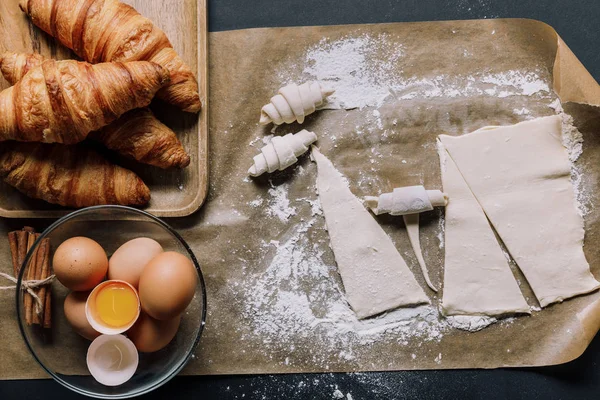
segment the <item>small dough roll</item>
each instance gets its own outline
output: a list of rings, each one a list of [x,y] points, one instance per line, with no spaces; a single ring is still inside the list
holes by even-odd
[[[422,186],[414,186],[395,188],[392,193],[386,193],[382,194],[378,197],[365,197],[365,204],[377,215],[388,213],[396,216],[414,214],[432,210],[437,206],[446,206],[448,202],[448,198],[446,194],[438,190],[427,190]]]
[[[334,93],[334,90],[322,86],[317,82],[308,82],[300,85],[292,84],[283,87],[279,90],[278,94],[272,97],[269,104],[262,107],[259,123],[262,125],[266,125],[272,122],[276,125],[280,125],[284,123],[290,123],[297,122],[302,124],[306,116],[315,112],[317,107],[322,105],[326,97]]]
[[[274,137],[271,142],[261,149],[261,153],[254,157],[254,163],[248,171],[249,175],[254,176],[258,176],[266,172],[272,173],[277,170],[282,170],[292,165],[298,161],[298,157],[308,151],[309,146],[317,140],[316,133],[305,130],[303,130],[295,134],[288,134],[282,137],[278,136]]]

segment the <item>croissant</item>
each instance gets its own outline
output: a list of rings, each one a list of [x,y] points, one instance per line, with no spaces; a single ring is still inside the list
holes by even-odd
[[[422,186],[410,186],[406,187],[395,188],[392,193],[385,193],[381,194],[377,197],[369,196],[365,197],[364,201],[367,207],[371,209],[375,215],[388,213],[395,216],[414,214],[433,210],[434,207],[445,206],[448,204],[448,196],[444,193],[438,190],[427,190]]]
[[[46,58],[40,54],[34,53],[17,53],[7,52],[0,55],[0,71],[6,80],[13,86],[18,81],[30,70],[41,65]]]
[[[112,122],[127,111],[148,105],[158,89],[164,85],[169,79],[168,71],[157,64],[149,62],[109,63],[93,65],[82,62],[45,60],[42,65],[31,70],[13,86],[0,93],[0,140],[55,142],[70,144],[82,141],[90,132],[98,129]]]
[[[259,123],[262,125],[266,125],[272,122],[276,125],[280,125],[284,123],[292,123],[296,121],[302,125],[306,116],[316,111],[317,107],[321,106],[326,98],[334,93],[334,89],[323,87],[319,82],[307,82],[300,85],[292,83],[279,89],[278,94],[272,97],[269,103],[262,107]]]
[[[173,131],[159,121],[148,108],[141,108],[130,111],[111,124],[98,131],[90,133],[90,138],[101,143],[110,149],[143,163],[163,168],[169,168],[173,167],[184,168],[190,164],[190,157]]]
[[[89,135],[89,137],[104,144],[108,148],[143,163],[163,168],[169,168],[174,167],[183,168],[189,165],[190,159],[174,132],[158,120],[148,108],[140,108],[128,112],[107,126]],[[35,53],[16,53],[6,52],[0,56],[0,70],[5,78],[10,84],[14,84],[31,69],[40,65],[47,58]]]
[[[80,57],[91,63],[142,60],[155,62],[170,70],[171,82],[157,94],[158,97],[189,112],[198,112],[201,107],[197,81],[191,69],[186,65],[173,48],[165,33],[153,24],[151,20],[142,16],[132,7],[117,0],[20,0],[19,6],[31,19],[33,23],[71,49]]]
[[[292,134],[288,134],[284,136],[277,136],[273,137],[271,142],[266,145],[261,149],[261,153],[257,155],[253,158],[254,163],[248,170],[249,175],[256,177],[266,172],[272,173],[277,170],[284,170],[298,161],[298,157],[308,151],[310,145],[316,141],[317,137],[315,133],[305,130]]]
[[[82,145],[69,145],[14,142],[5,142],[0,153],[0,174],[8,184],[30,197],[44,200],[51,203],[69,207],[83,207],[106,204],[132,205],[139,206],[147,204],[150,199],[150,191],[140,178],[131,171],[110,163],[94,151]]]

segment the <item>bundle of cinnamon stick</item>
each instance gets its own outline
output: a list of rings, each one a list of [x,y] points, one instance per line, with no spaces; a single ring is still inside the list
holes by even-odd
[[[39,325],[44,328],[51,328],[51,307],[52,297],[49,284],[32,289],[40,301],[40,307],[29,292],[25,292],[23,297],[25,318],[27,325]],[[24,263],[26,255],[40,235],[32,227],[25,227],[21,230],[9,232],[8,236],[12,258],[13,268],[15,279],[19,274]],[[23,279],[24,281],[39,280],[43,280],[51,276],[52,272],[50,262],[50,242],[48,238],[44,238],[41,242],[32,256],[29,262],[29,266]]]

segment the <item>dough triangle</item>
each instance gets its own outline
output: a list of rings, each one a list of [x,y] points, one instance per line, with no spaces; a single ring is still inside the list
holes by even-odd
[[[329,159],[322,155],[317,148],[313,147],[312,154],[318,168],[317,187],[331,242],[332,248],[344,286],[347,300],[359,319],[367,318],[398,307],[429,303],[429,300],[391,240],[377,222],[351,192],[344,178],[335,168]]]
[[[527,279],[541,305],[544,306],[596,290],[600,285],[591,273],[583,251],[584,228],[583,219],[576,210],[576,201],[572,184],[570,180],[571,167],[567,152],[561,143],[562,131],[561,119],[557,115],[520,123],[512,126],[489,128],[458,137],[439,136],[461,174],[510,253]]]
[[[445,315],[474,315],[497,316],[514,313],[530,313],[529,307],[519,288],[506,259],[482,209],[465,182],[452,159],[446,156],[446,149],[440,148],[443,190],[448,194],[449,199],[445,214],[445,258],[442,308]]]

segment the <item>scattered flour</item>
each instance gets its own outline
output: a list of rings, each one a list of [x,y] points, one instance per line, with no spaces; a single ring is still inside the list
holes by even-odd
[[[442,249],[445,247],[445,217],[444,210],[441,208],[437,208],[438,216],[438,229],[437,238],[439,242],[439,248]]]
[[[453,327],[457,329],[465,330],[471,332],[476,332],[483,329],[492,324],[498,321],[496,318],[487,317],[483,316],[462,316],[459,315],[455,316],[451,316],[447,317],[448,323]]]
[[[571,163],[571,179],[575,192],[577,201],[576,204],[579,214],[583,217],[587,215],[591,210],[593,206],[591,194],[586,189],[583,180],[584,175],[581,167],[576,162],[583,152],[583,136],[574,125],[574,121],[571,115],[565,113],[559,99],[557,99],[549,105],[562,119],[562,142],[568,152]]]
[[[422,78],[404,76],[398,65],[402,63],[405,51],[402,45],[389,40],[388,35],[384,34],[376,36],[366,35],[344,38],[333,41],[325,39],[307,50],[305,62],[306,66],[303,71],[304,79],[318,80],[326,83],[336,91],[322,108],[339,108],[350,109],[371,106],[379,108],[389,96],[404,100],[445,97],[492,96],[502,98],[516,95],[529,96],[535,95],[550,96],[552,92],[547,84],[536,71],[525,72],[513,70],[496,73],[480,72],[465,76],[458,75],[454,76],[444,75]],[[386,59],[381,59],[380,53],[386,54]],[[376,123],[380,123],[379,116],[374,114],[378,118]]]
[[[296,208],[290,206],[290,201],[288,197],[288,192],[289,184],[282,184],[278,186],[274,186],[271,182],[271,188],[267,191],[270,196],[268,203],[268,207],[266,211],[267,215],[278,217],[281,221],[286,222],[291,216],[296,215]]]
[[[515,115],[530,115],[531,113],[531,111],[525,108],[522,108],[518,109],[516,108],[512,110]]]
[[[256,208],[260,207],[264,202],[265,201],[261,198],[258,198],[254,200],[247,203],[251,206],[251,207]]]
[[[390,80],[394,66],[403,55],[402,46],[392,49],[386,39],[387,35],[380,35],[375,38],[368,35],[364,35],[359,37],[342,39],[331,42],[326,39],[321,40],[317,45],[307,51],[306,58],[306,67],[303,72],[311,78],[328,83],[336,92],[328,99],[329,107],[338,108],[362,108],[366,106],[380,105],[389,94]],[[378,59],[377,54],[385,48],[386,60]]]
[[[324,261],[324,252],[311,238],[311,234],[325,227],[318,202],[302,199],[310,204],[313,217],[292,227],[278,240],[266,244],[270,249],[265,256],[268,267],[253,279],[243,285],[244,297],[243,314],[252,326],[251,334],[261,337],[265,348],[272,351],[288,346],[290,342],[317,336],[319,341],[341,360],[351,361],[357,357],[353,347],[374,344],[381,340],[393,340],[402,345],[413,345],[417,342],[441,341],[446,332],[456,328],[473,332],[481,329],[497,320],[478,317],[443,317],[435,306],[428,305],[394,310],[373,318],[358,320],[345,299],[335,265],[330,265]],[[294,363],[289,358],[286,363]]]

